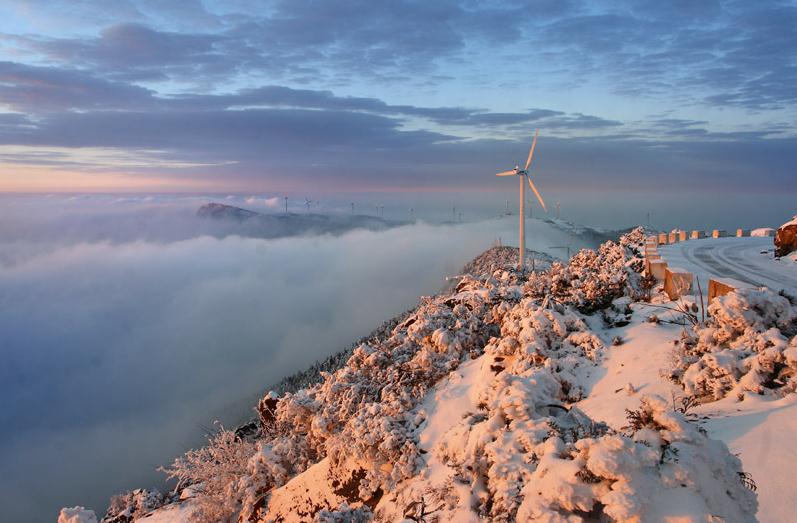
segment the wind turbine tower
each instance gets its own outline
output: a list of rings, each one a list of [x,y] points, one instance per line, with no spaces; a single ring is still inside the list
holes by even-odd
[[[525,190],[526,181],[527,182],[543,208],[547,213],[547,209],[541,196],[531,179],[528,172],[531,164],[536,145],[538,134],[538,130],[536,130],[529,154],[525,165],[522,169],[516,165],[514,169],[495,174],[498,176],[518,176],[520,185],[519,232],[519,255],[518,270],[522,271],[525,267],[525,214],[524,210]]]
[[[286,196],[284,196],[284,203],[285,213],[287,216],[288,212],[288,197]]]

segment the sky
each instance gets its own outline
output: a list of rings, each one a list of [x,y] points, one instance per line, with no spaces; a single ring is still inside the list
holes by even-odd
[[[73,0],[1,1],[0,6],[0,191],[266,192],[313,191],[316,195],[342,191],[424,192],[452,190],[494,191],[501,187],[491,175],[523,160],[534,128],[541,128],[534,173],[547,190],[586,194],[683,189],[740,194],[779,194],[797,189],[797,58],[797,3],[776,1],[650,1],[576,2],[565,0],[514,2],[371,0],[324,2],[311,0],[265,1]]]

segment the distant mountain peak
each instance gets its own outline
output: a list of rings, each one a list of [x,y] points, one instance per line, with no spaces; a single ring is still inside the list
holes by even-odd
[[[225,204],[215,203],[209,203],[201,206],[197,211],[197,215],[204,218],[223,219],[233,219],[239,221],[243,221],[257,216],[261,216],[261,214],[256,212],[247,210],[242,208]]]

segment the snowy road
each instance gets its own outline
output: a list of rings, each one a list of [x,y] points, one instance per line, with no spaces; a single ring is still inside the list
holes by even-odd
[[[705,292],[708,277],[732,278],[756,286],[766,286],[776,291],[786,289],[793,292],[797,291],[797,264],[784,260],[774,260],[773,255],[773,239],[769,237],[753,237],[733,238],[712,238],[686,241],[670,245],[663,245],[658,248],[663,260],[668,262],[669,266],[682,268],[696,275],[700,280]]]

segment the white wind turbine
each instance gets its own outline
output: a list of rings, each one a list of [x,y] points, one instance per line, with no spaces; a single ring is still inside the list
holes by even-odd
[[[530,187],[536,196],[544,210],[547,212],[546,206],[540,194],[533,183],[528,173],[532,160],[535,149],[538,133],[538,128],[535,133],[529,154],[525,165],[522,169],[516,165],[514,169],[496,174],[496,176],[518,176],[520,184],[519,233],[519,255],[518,270],[522,270],[525,266],[525,215],[524,211],[525,189],[525,181],[527,181]]]

